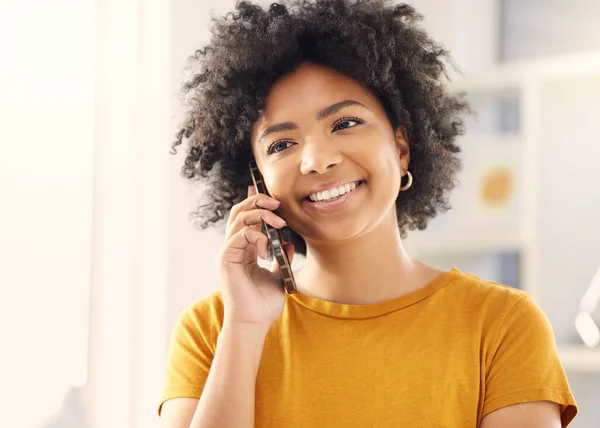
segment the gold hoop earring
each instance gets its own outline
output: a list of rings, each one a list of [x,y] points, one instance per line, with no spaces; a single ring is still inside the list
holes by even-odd
[[[411,173],[407,169],[406,174],[408,177],[408,181],[405,185],[400,188],[400,191],[405,191],[409,189],[412,185],[413,181],[413,177]]]

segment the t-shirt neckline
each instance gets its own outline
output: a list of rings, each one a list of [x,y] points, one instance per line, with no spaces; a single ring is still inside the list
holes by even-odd
[[[437,291],[452,283],[461,273],[460,270],[455,267],[447,271],[445,271],[432,281],[424,286],[408,294],[386,301],[378,303],[363,305],[342,304],[311,297],[299,291],[293,294],[286,294],[287,304],[294,302],[314,312],[331,317],[346,319],[364,319],[378,317],[407,307],[415,304],[425,299]]]

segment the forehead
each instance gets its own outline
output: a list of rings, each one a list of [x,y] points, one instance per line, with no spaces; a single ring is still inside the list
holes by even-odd
[[[330,68],[313,64],[302,64],[297,70],[279,79],[272,87],[265,101],[265,108],[261,113],[257,126],[262,128],[274,123],[285,121],[295,121],[299,115],[308,114],[314,116],[316,112],[334,103],[348,99],[353,99],[375,109],[379,103],[374,95],[357,81]]]

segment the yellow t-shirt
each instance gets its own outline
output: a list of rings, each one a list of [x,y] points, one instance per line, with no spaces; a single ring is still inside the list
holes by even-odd
[[[545,315],[525,292],[480,279],[453,269],[416,292],[382,303],[366,305],[345,305],[319,300],[300,293],[287,295],[284,313],[268,332],[257,377],[255,428],[357,427],[478,427],[483,416],[499,408],[516,403],[546,400],[561,404],[562,426],[567,426],[577,413],[576,404],[557,354],[553,332]],[[178,397],[200,397],[210,369],[223,319],[223,306],[220,292],[215,291],[182,313],[174,330],[169,356],[163,401]]]

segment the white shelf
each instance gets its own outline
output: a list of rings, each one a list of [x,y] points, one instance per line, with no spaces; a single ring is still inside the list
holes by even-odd
[[[552,56],[536,59],[520,61],[497,66],[492,69],[469,75],[451,74],[452,81],[449,86],[454,91],[491,91],[518,87],[529,79],[542,80],[551,80],[581,78],[600,75],[600,52],[586,52]]]
[[[595,372],[600,373],[600,347],[593,348],[589,348],[584,345],[559,345],[558,348],[559,355],[564,368],[568,371],[587,372]]]

